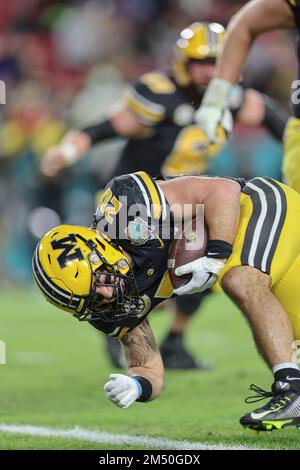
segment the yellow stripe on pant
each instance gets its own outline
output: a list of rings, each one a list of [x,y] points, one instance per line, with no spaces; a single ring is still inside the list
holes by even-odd
[[[285,131],[284,138],[284,152],[282,169],[285,182],[292,188],[300,194],[300,119],[292,117],[288,120]]]

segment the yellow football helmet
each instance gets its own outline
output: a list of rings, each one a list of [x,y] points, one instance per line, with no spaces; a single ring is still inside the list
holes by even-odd
[[[89,320],[116,321],[123,318],[136,310],[136,305],[138,301],[138,294],[134,277],[128,260],[122,251],[121,247],[115,244],[105,234],[99,234],[96,230],[79,226],[61,225],[49,231],[39,242],[33,256],[33,273],[36,283],[47,300],[59,308],[72,313],[78,320]],[[111,303],[103,303],[103,299],[95,290],[100,285],[114,287],[114,297]],[[100,274],[105,276],[105,281],[100,284],[99,280]]]
[[[172,66],[173,74],[178,84],[184,87],[190,85],[191,81],[191,77],[187,65],[190,60],[196,60],[214,63],[222,50],[225,37],[225,29],[221,24],[217,23],[195,22],[182,31],[181,32],[175,46]]]

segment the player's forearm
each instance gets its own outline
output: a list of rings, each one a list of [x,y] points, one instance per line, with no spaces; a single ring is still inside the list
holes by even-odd
[[[224,112],[230,104],[230,98],[233,85],[237,83],[242,69],[247,57],[252,44],[256,36],[249,23],[245,21],[244,14],[240,12],[237,16],[233,18],[228,28],[228,35],[222,53],[217,62],[215,77],[211,81],[207,88],[199,110],[195,114],[195,119],[197,123],[206,133],[211,141],[215,142],[219,139],[217,130],[224,116]]]
[[[233,84],[237,83],[252,44],[255,38],[255,34],[251,34],[251,31],[244,29],[242,25],[233,23],[233,25],[229,28],[227,40],[221,58],[217,61],[216,72],[217,77],[221,78]]]
[[[217,64],[216,76],[225,80],[231,83],[236,83],[239,77],[249,53],[251,47],[256,37],[262,33],[284,28],[293,28],[295,25],[293,14],[290,8],[285,0],[252,0],[239,10],[239,11],[231,20],[227,29],[227,36],[224,48]]]
[[[244,93],[243,102],[236,114],[236,119],[242,123],[251,126],[262,126],[276,139],[281,143],[285,127],[289,115],[272,99],[268,96],[253,89],[247,89]]]
[[[110,118],[100,122],[96,124],[85,127],[81,129],[81,132],[85,134],[89,139],[90,145],[94,145],[102,141],[116,137],[118,133]]]
[[[217,181],[212,182],[213,186],[207,195],[203,199],[205,219],[208,227],[210,240],[221,240],[233,244],[239,223],[240,215],[240,187],[237,183],[227,180],[218,180],[219,184]]]
[[[164,381],[164,371],[162,363],[160,358],[159,363],[153,364],[151,368],[141,367],[130,367],[127,374],[131,377],[142,377],[148,380],[151,385],[152,389],[151,397],[146,401],[151,401],[157,398],[161,393],[163,389]]]
[[[71,160],[73,155],[74,162],[79,159],[88,152],[91,147],[97,143],[102,141],[116,136],[117,134],[114,128],[109,120],[106,120],[99,123],[79,129],[75,129],[68,132],[61,142],[60,147],[63,153],[70,154],[70,158]]]
[[[65,135],[60,144],[61,147],[65,147],[69,146],[74,148],[74,152],[76,151],[77,154],[81,156],[88,152],[91,146],[91,140],[88,134],[86,133],[82,130],[71,130]]]
[[[263,119],[261,123],[270,133],[276,139],[280,142],[282,142],[284,131],[288,118],[287,113],[280,108],[275,102],[275,101],[270,98],[266,95],[262,95],[262,99],[264,100],[264,104],[265,110]]]
[[[146,385],[146,391],[147,399],[146,401],[155,399],[159,396],[163,388],[164,369],[160,353],[150,326],[147,320],[144,320],[143,322],[130,332],[123,337],[121,341],[123,346],[126,359],[128,366],[128,374],[131,378],[137,376],[145,379],[150,383]],[[151,390],[148,394],[150,384]]]

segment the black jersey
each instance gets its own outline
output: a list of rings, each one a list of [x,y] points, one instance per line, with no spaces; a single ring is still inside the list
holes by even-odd
[[[173,290],[167,269],[168,251],[175,234],[173,219],[170,208],[162,191],[156,181],[145,172],[142,171],[113,178],[106,187],[103,193],[94,218],[94,226],[100,232],[106,234],[110,239],[129,253],[133,261],[133,268],[140,300],[140,309],[134,315],[118,321],[113,319],[110,323],[99,320],[91,322],[93,326],[111,336],[120,338],[139,324],[153,308],[165,299],[173,296]],[[246,183],[242,178],[224,178],[237,181],[242,189]]]
[[[146,171],[153,176],[162,173],[166,175],[191,174],[203,174],[207,167],[209,159],[214,157],[221,148],[215,144],[209,144],[206,135],[196,124],[194,120],[194,115],[201,103],[203,93],[193,85],[187,88],[183,88],[178,85],[172,75],[157,71],[142,75],[125,93],[124,98],[126,105],[136,116],[138,120],[148,126],[149,133],[142,138],[131,139],[127,141],[121,155],[120,160],[112,175],[117,175],[142,170]]]
[[[173,224],[170,209],[163,193],[155,181],[146,173],[142,171],[113,178],[108,184],[105,189],[95,215],[94,224],[100,232],[104,233],[130,254],[133,260],[133,268],[140,299],[140,310],[134,315],[120,321],[114,320],[110,323],[99,320],[91,322],[93,326],[109,335],[119,338],[138,325],[149,312],[163,300],[172,296],[173,291],[167,269],[167,257],[170,244],[173,238]]]
[[[241,82],[234,87],[230,97],[229,108],[225,110],[222,120],[222,124],[218,130],[218,143],[211,143],[206,134],[195,121],[195,111],[199,108],[205,90],[192,84],[188,87],[180,87],[172,75],[157,70],[140,76],[138,80],[128,88],[123,97],[126,106],[145,127],[144,133],[135,138],[131,138],[126,141],[117,164],[110,177],[143,170],[154,176],[161,173],[165,175],[201,175],[206,171],[210,160],[218,154],[226,141],[226,132],[231,129],[232,119],[235,119],[244,103],[246,90]],[[273,110],[269,99],[269,111],[265,116],[263,124],[277,139],[281,140],[286,119],[278,109]]]

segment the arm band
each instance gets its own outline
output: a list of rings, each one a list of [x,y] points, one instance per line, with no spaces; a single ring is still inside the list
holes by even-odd
[[[132,378],[137,381],[140,386],[141,390],[141,392],[140,396],[136,401],[140,402],[144,402],[149,401],[152,395],[152,386],[151,382],[147,379],[143,377],[137,376],[133,376]]]
[[[83,133],[84,132],[89,135],[90,138],[93,145],[103,140],[111,138],[118,136],[118,134],[113,127],[110,121],[111,120],[106,120],[102,122],[91,126],[80,129]]]
[[[276,139],[281,142],[283,137],[284,130],[288,117],[284,111],[280,109],[274,101],[266,95],[262,94],[262,96],[265,108],[265,112],[262,124],[271,134]]]
[[[227,242],[220,240],[209,240],[207,246],[206,252],[206,256],[210,258],[220,259],[229,258],[232,253],[233,248],[231,244]]]

